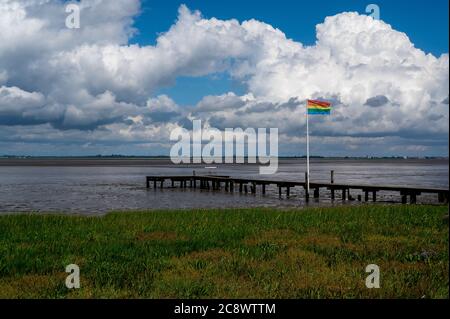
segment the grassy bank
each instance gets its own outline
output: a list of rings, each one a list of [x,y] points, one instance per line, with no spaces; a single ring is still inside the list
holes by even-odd
[[[78,217],[23,215],[0,216],[0,298],[200,298],[243,298],[247,297],[282,298],[392,298],[409,297],[448,298],[448,224],[442,221],[448,210],[448,206],[366,206],[288,210],[254,209],[159,211],[128,213],[113,213],[103,217]],[[74,263],[81,268],[81,290],[68,290],[65,286],[65,266]],[[381,289],[367,289],[365,285],[365,266],[376,263],[381,269]]]

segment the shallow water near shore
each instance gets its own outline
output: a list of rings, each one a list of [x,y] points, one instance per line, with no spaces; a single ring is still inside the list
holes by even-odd
[[[299,187],[292,189],[290,198],[278,197],[278,188],[269,187],[265,196],[258,191],[256,195],[194,189],[167,188],[161,189],[145,189],[145,175],[191,175],[195,169],[197,175],[208,174],[296,181],[304,181],[305,159],[281,159],[278,171],[275,175],[259,175],[259,165],[215,165],[217,169],[205,169],[205,165],[175,165],[164,159],[44,159],[34,160],[0,160],[0,213],[29,212],[60,212],[70,214],[102,214],[114,210],[166,209],[199,208],[252,207],[300,207],[305,206],[303,189]],[[311,164],[311,181],[330,182],[330,170],[335,170],[335,183],[342,183],[376,185],[394,185],[448,188],[449,182],[448,159],[431,159],[427,160],[409,159],[366,159],[312,159]],[[331,201],[329,192],[324,190],[320,195],[320,199],[311,201],[308,206],[320,206],[343,205],[342,200]],[[377,200],[381,202],[396,202],[400,200],[398,193],[380,192]],[[418,201],[424,203],[436,202],[435,196],[423,195],[418,197]],[[362,193],[356,190],[351,192],[354,199]],[[345,204],[358,204],[358,201],[346,201]]]

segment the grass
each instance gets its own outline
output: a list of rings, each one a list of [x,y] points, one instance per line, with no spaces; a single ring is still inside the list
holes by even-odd
[[[9,215],[0,217],[0,298],[422,298],[449,298],[448,224],[443,221],[443,216],[448,213],[448,206],[397,205],[393,206],[376,205],[295,210],[253,209],[162,211],[112,213],[102,217],[85,217],[45,215]],[[81,272],[81,289],[70,290],[65,287],[65,266],[73,263],[79,265]],[[368,289],[365,285],[365,266],[376,263],[381,269],[381,289]]]

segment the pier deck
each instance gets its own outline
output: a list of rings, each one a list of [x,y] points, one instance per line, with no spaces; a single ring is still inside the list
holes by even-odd
[[[298,187],[305,189],[305,199],[309,201],[310,195],[306,190],[306,176],[304,181],[290,181],[248,178],[236,178],[227,176],[207,175],[176,175],[172,176],[146,176],[146,183],[148,189],[153,183],[153,188],[163,188],[166,181],[169,181],[171,187],[175,187],[177,182],[179,187],[184,188],[196,188],[212,190],[219,190],[223,189],[228,192],[234,192],[236,187],[241,194],[242,192],[255,194],[259,185],[262,194],[266,194],[266,187],[270,185],[278,187],[280,198],[282,195],[282,190],[286,188],[286,196],[289,197],[291,188]],[[331,199],[334,200],[336,191],[341,192],[341,200],[355,200],[351,194],[351,190],[361,190],[364,194],[364,201],[369,201],[369,196],[375,202],[377,199],[377,193],[381,191],[399,192],[402,203],[406,204],[409,196],[409,202],[413,204],[417,202],[417,197],[423,193],[436,194],[439,203],[448,203],[449,193],[448,189],[439,188],[417,187],[410,187],[387,185],[366,185],[333,183],[333,172],[332,173],[332,182],[328,183],[316,182],[310,182],[310,191],[314,198],[320,198],[320,189],[325,189],[331,191]],[[357,196],[358,201],[363,201],[362,194]]]

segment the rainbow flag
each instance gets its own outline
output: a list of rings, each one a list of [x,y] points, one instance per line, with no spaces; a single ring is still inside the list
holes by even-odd
[[[308,114],[316,114],[329,115],[331,111],[331,103],[315,100],[308,100],[307,103],[307,108]]]

